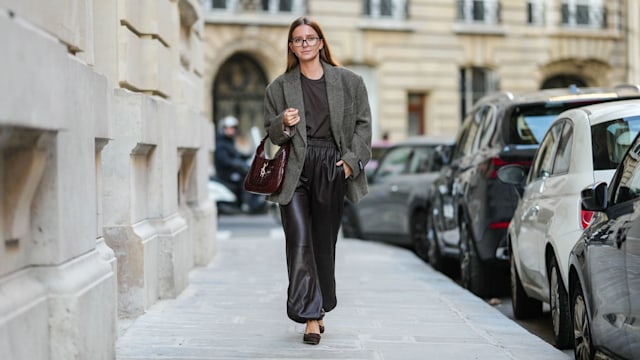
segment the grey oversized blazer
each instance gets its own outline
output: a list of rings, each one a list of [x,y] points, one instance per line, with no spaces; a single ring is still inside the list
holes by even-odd
[[[331,129],[342,158],[353,170],[353,174],[347,181],[346,197],[353,202],[357,202],[367,193],[368,189],[364,167],[371,157],[371,115],[367,92],[364,82],[360,76],[345,68],[338,67],[322,62],[326,84],[331,123]],[[291,149],[283,186],[280,193],[268,196],[268,200],[281,204],[287,204],[291,201],[303,168],[307,146],[306,123],[299,66],[281,75],[267,86],[264,104],[264,127],[271,141],[278,146],[291,140]],[[283,122],[283,113],[288,108],[298,108],[301,121],[290,131],[286,131]]]

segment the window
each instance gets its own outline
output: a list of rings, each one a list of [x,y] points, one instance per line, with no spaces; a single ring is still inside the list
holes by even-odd
[[[544,0],[527,0],[527,23],[533,25],[542,25],[546,22],[544,21],[545,11]]]
[[[383,177],[407,173],[408,169],[408,165],[411,158],[412,149],[408,147],[398,147],[389,150],[383,158],[375,174],[379,177]]]
[[[460,88],[461,110],[461,115],[464,117],[469,109],[471,109],[474,103],[483,96],[498,90],[498,81],[494,71],[489,69],[477,67],[472,67],[468,68],[460,68]]]
[[[407,0],[364,0],[364,6],[363,13],[373,18],[386,18],[405,19],[407,16]]]
[[[550,106],[534,104],[535,105],[521,105],[515,108],[509,123],[509,130],[506,135],[508,136],[507,143],[511,144],[532,145],[539,144],[545,135],[549,127],[559,114],[568,107],[564,106]]]
[[[614,204],[617,204],[638,198],[640,195],[640,166],[639,162],[640,156],[640,145],[637,141],[633,145],[635,147],[631,149],[628,156],[624,158],[622,168],[618,170],[619,174],[616,176],[619,180],[618,185],[613,190],[613,196]]]
[[[553,154],[555,145],[558,141],[560,136],[562,124],[559,123],[550,128],[547,134],[544,138],[534,158],[534,162],[530,171],[530,179],[533,180],[549,176],[552,172],[553,160]]]
[[[240,12],[265,12],[274,13],[283,12],[304,13],[306,10],[306,0],[204,0],[204,8],[207,9],[217,11],[223,11],[235,13]]]
[[[211,9],[226,9],[227,7],[227,0],[207,0],[209,1],[205,1],[205,6],[206,6]]]
[[[434,161],[435,155],[435,149],[432,147],[414,147],[413,154],[411,159],[410,170],[409,168],[410,173],[415,174],[428,172],[432,172],[437,170],[436,165]]]
[[[470,151],[473,140],[477,131],[478,124],[470,118],[472,116],[469,115],[462,125],[461,129],[460,129],[455,142],[456,144],[452,154],[452,160],[460,158],[468,154]]]
[[[561,137],[557,149],[554,162],[553,173],[555,175],[568,173],[570,167],[573,137],[573,128],[572,124],[567,121],[563,125]]]
[[[477,147],[482,148],[487,147],[494,133],[495,123],[495,110],[494,106],[486,106],[483,110],[480,117],[478,118],[481,123],[480,133],[477,141],[478,141]]]
[[[424,120],[425,98],[426,98],[425,94],[417,93],[408,93],[408,135],[422,135],[425,133],[424,128]]]
[[[626,118],[613,120],[595,125],[591,129],[593,164],[594,170],[599,170],[616,169],[633,139],[640,130],[640,116]]]
[[[458,8],[458,20],[467,23],[475,23],[496,24],[500,22],[500,4],[498,0],[457,0]]]
[[[603,4],[603,0],[563,0],[562,5],[562,26],[571,27],[606,28],[606,10]]]
[[[461,156],[464,155],[471,154],[477,147],[477,135],[478,135],[481,123],[481,116],[476,116],[477,113],[474,113],[469,121],[469,125],[466,129],[465,134],[464,141],[460,143],[461,147]]]

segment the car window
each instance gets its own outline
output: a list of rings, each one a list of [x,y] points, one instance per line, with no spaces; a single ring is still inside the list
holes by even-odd
[[[552,173],[553,167],[553,153],[555,146],[559,140],[563,123],[556,123],[547,133],[535,155],[534,162],[530,171],[530,180],[534,180],[540,178],[548,176]]]
[[[432,172],[438,170],[434,161],[435,157],[435,149],[432,147],[416,147],[410,161],[409,172],[412,173],[419,173]]]
[[[640,130],[640,116],[634,116],[632,117],[617,119],[593,125],[591,129],[593,165],[594,170],[599,170],[616,169],[630,144]]]
[[[538,145],[545,135],[550,125],[565,108],[559,107],[547,107],[542,104],[527,106],[520,106],[515,109],[511,117],[512,121],[509,122],[506,143],[518,145]]]
[[[464,156],[468,154],[472,146],[471,145],[474,139],[474,136],[477,131],[477,123],[470,118],[471,115],[468,115],[468,117],[463,124],[456,142],[456,144],[452,154],[452,160],[455,160]]]
[[[613,202],[616,204],[635,199],[640,196],[640,168],[639,164],[640,160],[640,142],[636,140],[633,147],[629,152],[629,156],[626,157],[621,167],[618,171],[619,172],[618,179],[619,179],[618,184],[613,191]]]
[[[564,121],[563,124],[560,140],[558,144],[554,160],[553,161],[553,175],[565,174],[569,172],[571,153],[572,149],[573,135],[573,124],[568,121]]]
[[[463,150],[464,154],[470,154],[474,152],[478,147],[478,136],[480,131],[480,127],[482,123],[482,120],[485,113],[485,107],[483,107],[478,109],[473,113],[472,120],[469,125],[467,136]]]
[[[490,143],[491,137],[494,132],[495,116],[495,108],[492,106],[486,106],[481,113],[481,117],[479,118],[480,124],[479,132],[478,137],[477,144],[475,148],[484,148]]]
[[[405,173],[408,171],[408,166],[412,151],[411,147],[404,146],[389,149],[381,160],[381,161],[375,174],[376,177],[383,177]]]

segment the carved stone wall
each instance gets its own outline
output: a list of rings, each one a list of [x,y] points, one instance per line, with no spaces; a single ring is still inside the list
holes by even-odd
[[[135,317],[160,299],[175,297],[188,285],[188,273],[194,266],[206,264],[215,253],[216,212],[207,191],[213,128],[203,112],[203,22],[199,0],[70,0],[59,2],[28,0],[0,0],[0,137],[0,357],[10,359],[114,359],[119,317]]]

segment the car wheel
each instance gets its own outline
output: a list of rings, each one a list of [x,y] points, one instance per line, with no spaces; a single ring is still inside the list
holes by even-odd
[[[349,238],[363,238],[360,230],[358,221],[356,217],[355,211],[352,206],[345,204],[343,211],[341,222],[342,228],[343,236]]]
[[[585,301],[583,291],[578,281],[573,285],[572,298],[573,332],[574,336],[574,349],[575,359],[584,360],[593,360],[595,355],[591,335],[590,325]]]
[[[424,260],[427,260],[428,250],[429,246],[428,241],[428,232],[430,228],[427,223],[427,213],[423,210],[418,210],[414,212],[411,218],[410,229],[411,234],[410,234],[412,243],[414,250],[419,257]]]
[[[463,220],[460,225],[460,274],[462,285],[476,295],[481,297],[490,296],[492,291],[490,284],[487,278],[487,272],[485,266],[481,261],[477,253],[470,229],[468,223]]]
[[[529,297],[525,292],[518,274],[515,262],[515,256],[510,252],[509,261],[510,259],[510,289],[512,304],[512,308],[515,319],[525,319],[537,317],[540,317],[542,313],[542,302],[536,299]]]
[[[551,255],[548,274],[549,284],[549,298],[554,336],[557,348],[566,349],[572,347],[572,328],[568,295],[561,278],[557,261],[554,255]]]

